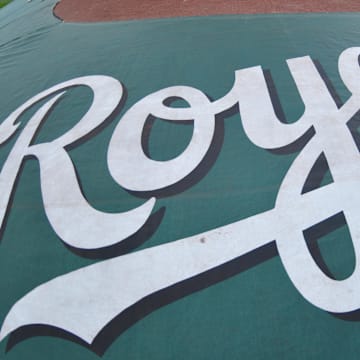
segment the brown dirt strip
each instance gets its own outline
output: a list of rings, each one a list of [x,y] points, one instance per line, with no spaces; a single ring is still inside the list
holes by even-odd
[[[55,15],[65,21],[72,22],[92,22],[137,19],[191,16],[201,16],[221,14],[244,14],[267,13],[296,13],[319,12],[360,12],[360,0],[354,0],[256,0],[61,0],[56,6],[54,10]]]

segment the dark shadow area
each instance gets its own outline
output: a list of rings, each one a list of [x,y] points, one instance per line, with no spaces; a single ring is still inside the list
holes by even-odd
[[[335,316],[334,317],[344,321],[356,322],[360,321],[360,309],[358,310],[353,311],[346,313],[328,313],[333,316]]]
[[[330,171],[328,163],[324,153],[321,153],[311,169],[309,174],[305,181],[301,194],[305,194],[306,193],[314,190],[320,187],[323,180],[327,172]]]
[[[288,122],[285,115],[284,110],[281,104],[280,98],[274,81],[270,70],[268,69],[264,69],[263,72],[264,76],[270,96],[271,101],[274,109],[275,114],[281,123],[283,123],[287,124]]]
[[[307,229],[303,233],[306,240],[307,245],[312,255],[314,260],[319,267],[325,275],[334,280],[336,279],[329,269],[321,253],[319,246],[318,241],[321,237],[325,236],[333,231],[338,229],[347,224],[343,211],[330,218]],[[331,315],[341,320],[354,322],[356,321],[360,321],[360,309],[345,313],[335,313],[327,312]]]
[[[360,151],[360,135],[359,131],[360,121],[360,109],[347,123],[347,125],[350,131],[354,141],[357,147],[358,151]]]
[[[10,351],[14,347],[21,342],[29,338],[37,336],[45,336],[58,338],[73,342],[82,346],[89,349],[89,345],[84,341],[78,337],[70,333],[58,328],[39,324],[40,325],[29,325],[18,329],[11,333],[8,340],[6,347],[6,353]]]
[[[342,226],[346,225],[346,220],[343,211],[315,225],[308,228],[303,231],[304,238],[307,244],[309,250],[313,258],[317,265],[325,275],[332,279],[336,280],[336,279],[329,269],[321,253],[318,242],[319,239],[342,227]]]
[[[311,126],[306,132],[295,141],[283,147],[275,149],[268,149],[269,152],[278,155],[286,155],[298,152],[304,148],[305,146],[309,141],[315,134],[315,130],[313,126]]]

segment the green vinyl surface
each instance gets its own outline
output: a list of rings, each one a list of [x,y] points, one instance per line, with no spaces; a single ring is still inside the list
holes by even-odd
[[[338,73],[338,57],[346,48],[360,46],[360,14],[340,14],[247,15],[183,18],[88,24],[63,23],[52,15],[53,0],[14,1],[0,11],[0,122],[31,97],[54,85],[80,76],[107,75],[118,79],[126,89],[127,99],[119,114],[105,127],[84,142],[68,150],[82,185],[82,191],[90,204],[101,211],[114,212],[129,210],[143,203],[144,197],[125,190],[110,177],[106,159],[110,138],[121,117],[135,102],[156,91],[174,85],[195,86],[214,100],[224,96],[233,86],[235,71],[258,65],[270,71],[286,118],[293,123],[305,110],[285,60],[307,55],[319,62],[340,99],[345,102],[349,94]],[[114,340],[102,353],[103,360],[125,359],[359,359],[360,323],[354,315],[350,321],[316,307],[304,299],[289,279],[274,246],[270,255],[261,257],[245,268],[241,266],[230,276],[160,307],[113,336]],[[278,154],[256,146],[246,137],[238,113],[226,118],[217,156],[207,171],[195,182],[181,191],[157,198],[154,210],[164,209],[164,215],[156,231],[132,252],[207,231],[273,209],[281,182],[298,153]],[[41,194],[38,161],[29,157],[24,163],[11,203],[0,244],[0,320],[1,324],[14,303],[36,287],[58,276],[100,261],[82,256],[66,247],[55,233],[47,220]],[[90,348],[51,333],[25,339],[6,351],[8,337],[0,342],[0,359],[10,360],[31,359],[98,359],[99,355]],[[73,88],[68,91],[39,131],[34,142],[41,143],[55,139],[76,124],[91,104],[91,93],[86,88]],[[168,160],[181,153],[191,138],[192,126],[155,120],[149,139],[149,154],[155,160]],[[318,243],[325,262],[338,279],[343,279],[350,275],[355,265],[355,255],[347,227],[343,226],[322,237]],[[19,136],[19,132],[0,147],[0,163],[3,164]],[[35,106],[23,115],[20,130],[39,106]]]

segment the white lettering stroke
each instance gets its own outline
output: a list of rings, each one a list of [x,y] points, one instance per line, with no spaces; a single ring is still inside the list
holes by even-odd
[[[111,174],[120,185],[130,190],[143,191],[159,189],[176,183],[196,168],[209,149],[214,130],[215,115],[228,109],[238,103],[244,130],[251,141],[257,146],[268,149],[276,149],[295,142],[312,127],[315,134],[298,155],[281,183],[274,209],[210,231],[94,264],[58,277],[34,289],[15,304],[9,312],[3,324],[0,335],[1,339],[20,327],[33,324],[51,325],[72,333],[88,343],[92,343],[101,330],[115,317],[147,296],[235,259],[275,240],[283,264],[294,285],[307,300],[321,309],[338,314],[360,309],[360,269],[358,260],[352,275],[341,281],[331,279],[317,266],[305,242],[302,231],[343,211],[349,227],[357,260],[359,256],[360,226],[360,155],[347,124],[360,108],[359,56],[360,48],[351,48],[344,51],[339,58],[339,73],[351,96],[341,108],[337,107],[318,71],[309,57],[290,59],[287,63],[305,106],[304,114],[294,124],[284,124],[277,120],[261,67],[255,67],[236,71],[234,86],[228,94],[211,103],[201,91],[188,87],[172,87],[149,95],[130,108],[116,128],[109,146],[108,161]],[[10,154],[0,175],[1,194],[1,208],[6,208],[10,189],[24,155],[31,153],[39,159],[45,208],[51,224],[58,235],[65,241],[83,249],[106,245],[99,240],[81,232],[77,241],[75,227],[68,237],[63,220],[71,215],[46,208],[54,199],[61,204],[62,198],[53,194],[52,187],[77,189],[71,162],[63,147],[87,133],[105,119],[121,98],[121,87],[111,79],[88,77],[61,84],[33,98],[14,113],[1,125],[0,134],[13,132],[11,128],[22,111],[36,101],[72,85],[83,83],[94,90],[94,103],[85,117],[68,133],[49,144],[29,145],[35,130],[25,127],[14,147],[19,149]],[[163,162],[152,161],[143,153],[140,140],[142,129],[149,114],[173,121],[194,120],[194,134],[188,146],[177,158]],[[314,164],[321,154],[325,155],[334,181],[330,184],[309,192],[302,194],[304,184]],[[105,87],[96,88],[103,81],[110,83],[109,93],[99,98],[115,96],[113,101],[106,110],[96,102],[98,92],[102,95]],[[38,110],[31,120],[36,128],[60,95],[56,95]],[[150,214],[154,200],[149,200],[143,207],[130,233],[140,227]],[[163,104],[171,96],[179,97],[189,102],[189,107],[176,110]],[[64,184],[50,183],[55,169],[52,161],[66,169]],[[109,218],[108,223],[97,222],[97,226],[106,231],[116,221]],[[91,216],[85,212],[83,221],[90,222]],[[146,168],[146,178],[137,175]],[[119,213],[120,221],[128,218]],[[83,120],[87,116],[96,123]],[[74,200],[80,197],[76,189]]]

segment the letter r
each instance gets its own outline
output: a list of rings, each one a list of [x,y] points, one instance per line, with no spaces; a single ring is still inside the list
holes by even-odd
[[[113,112],[120,102],[123,92],[120,82],[113,78],[106,76],[88,76],[73,79],[54,86],[40,93],[27,101],[10,115],[0,126],[0,142],[4,142],[14,134],[20,124],[16,122],[20,115],[32,106],[47,97],[52,96],[45,104],[41,106],[24,127],[9,154],[0,173],[0,227],[3,226],[4,217],[8,208],[11,194],[23,160],[28,155],[34,155],[38,160],[40,165],[41,187],[44,205],[47,217],[54,230],[63,241],[71,246],[84,249],[94,249],[109,246],[119,242],[136,232],[145,222],[149,216],[155,203],[155,199],[151,199],[139,207],[123,213],[105,213],[92,208],[81,192],[74,167],[65,147],[81,139],[103,123]],[[87,112],[76,125],[61,136],[51,142],[33,145],[31,143],[40,125],[50,111],[68,88],[81,85],[88,86],[93,92],[93,101]]]

